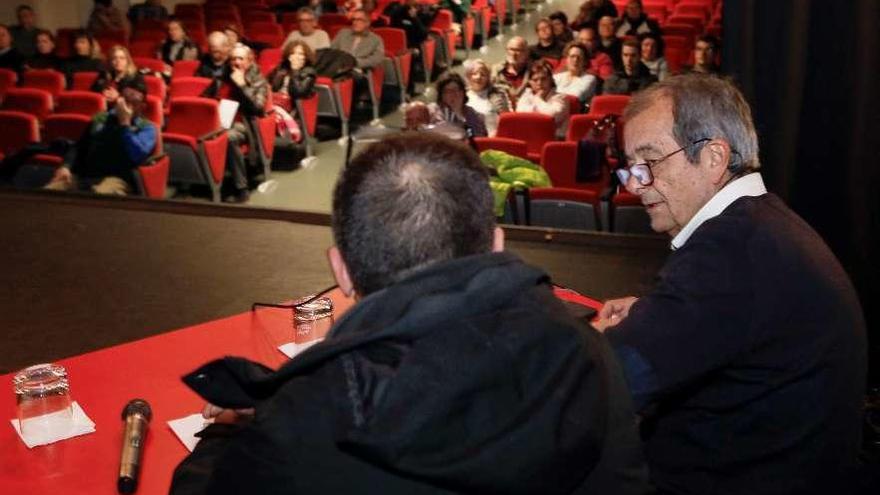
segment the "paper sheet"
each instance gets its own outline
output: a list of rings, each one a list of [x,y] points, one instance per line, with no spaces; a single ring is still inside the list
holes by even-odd
[[[290,358],[292,358],[310,347],[323,340],[322,338],[302,343],[289,343],[279,346],[279,350],[283,353]]]
[[[61,440],[91,433],[95,431],[95,424],[85,413],[75,400],[71,405],[71,416],[62,418],[52,414],[39,418],[34,418],[28,421],[43,421],[47,428],[38,429],[32,434],[30,429],[26,438],[22,433],[17,419],[12,419],[11,424],[23,442],[30,448],[37,446],[50,444]]]
[[[221,99],[219,103],[219,114],[221,126],[225,129],[230,129],[233,124],[235,116],[239,107],[239,102],[227,99]]]
[[[190,452],[192,452],[200,439],[194,435],[202,430],[214,420],[210,419],[205,419],[199,412],[179,419],[167,421],[167,423],[177,437]]]

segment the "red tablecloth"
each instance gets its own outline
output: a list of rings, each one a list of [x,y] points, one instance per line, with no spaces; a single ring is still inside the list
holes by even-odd
[[[153,415],[142,461],[138,494],[167,494],[173,469],[188,453],[166,422],[201,411],[204,402],[180,381],[180,377],[208,361],[226,355],[244,356],[275,368],[287,359],[277,348],[293,339],[290,309],[264,309],[254,313],[250,312],[62,360],[70,379],[72,396],[96,424],[97,432],[29,450],[20,440],[9,422],[16,415],[11,373],[0,377],[0,411],[5,425],[0,425],[0,494],[115,494],[122,435],[121,411],[130,398],[143,398],[152,405]],[[598,302],[575,293],[557,291],[558,297],[598,308]],[[332,294],[336,318],[352,304],[337,292]]]

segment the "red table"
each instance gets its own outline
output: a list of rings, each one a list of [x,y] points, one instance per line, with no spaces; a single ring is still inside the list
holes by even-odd
[[[227,355],[244,356],[272,367],[277,367],[288,359],[276,348],[292,340],[291,311],[282,309],[262,309],[253,313],[249,312],[62,360],[70,379],[72,396],[96,424],[96,432],[29,450],[20,440],[8,420],[16,416],[11,374],[0,376],[0,411],[3,423],[0,427],[0,494],[115,494],[122,435],[121,410],[131,398],[143,398],[151,404],[153,413],[142,462],[138,495],[167,494],[173,469],[188,453],[166,423],[200,411],[205,402],[182,383],[180,377],[208,361]],[[556,291],[560,298],[598,308],[599,302],[567,291]],[[337,319],[353,303],[336,291],[331,294]]]
[[[12,379],[14,372],[0,377],[0,484],[0,494],[52,494],[56,493],[115,494],[122,436],[121,410],[131,398],[143,398],[150,403],[153,413],[142,462],[138,494],[167,494],[173,470],[188,452],[167,425],[168,421],[201,411],[204,401],[182,383],[180,377],[208,361],[227,355],[244,356],[272,367],[277,367],[288,359],[276,348],[293,340],[291,311],[283,309],[261,309],[253,313],[249,312],[58,361],[67,369],[71,385],[71,396],[96,424],[96,432],[28,450],[8,421],[16,416]],[[334,302],[335,316],[339,317],[352,303],[338,292],[330,295]]]

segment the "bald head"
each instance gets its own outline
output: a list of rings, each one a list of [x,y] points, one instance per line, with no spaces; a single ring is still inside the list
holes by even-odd
[[[222,63],[228,60],[231,48],[228,37],[223,32],[215,31],[208,36],[208,42],[209,50],[212,60],[217,64]]]
[[[523,66],[527,63],[528,57],[528,46],[525,39],[520,36],[514,36],[507,43],[506,48],[507,62],[519,66]]]

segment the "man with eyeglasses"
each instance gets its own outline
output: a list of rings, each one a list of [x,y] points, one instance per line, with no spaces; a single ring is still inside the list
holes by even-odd
[[[282,46],[286,46],[294,41],[301,40],[307,44],[315,53],[318,49],[330,48],[330,40],[327,32],[317,27],[317,18],[313,10],[308,7],[304,7],[298,10],[298,29],[291,32],[286,39]]]
[[[382,63],[385,55],[384,45],[382,39],[370,30],[371,21],[368,13],[362,9],[356,9],[350,13],[351,27],[340,30],[331,43],[331,48],[346,51],[356,58],[358,68],[363,70],[370,69]]]
[[[759,170],[758,143],[748,104],[739,90],[728,81],[711,76],[693,74],[670,77],[633,96],[624,113],[627,166],[616,172],[623,185],[644,203],[653,230],[672,236],[672,251],[652,290],[641,297],[606,301],[597,325],[613,344],[624,367],[636,408],[642,417],[640,425],[653,481],[661,493],[767,494],[848,493],[845,485],[857,463],[866,365],[864,320],[858,299],[847,275],[820,236],[764,186]]]

